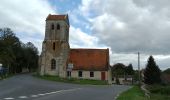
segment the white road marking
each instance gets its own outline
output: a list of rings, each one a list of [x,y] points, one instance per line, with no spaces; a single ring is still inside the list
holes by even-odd
[[[39,94],[37,95],[42,96],[47,95],[45,94]]]
[[[31,97],[38,97],[38,95],[31,95]]]
[[[20,96],[18,98],[24,99],[29,97],[26,96]]]
[[[73,91],[81,89],[82,88],[75,88],[77,89],[73,89],[63,90],[55,91],[42,94],[37,94],[41,96],[46,95],[58,93],[70,91]]]
[[[3,98],[6,100],[11,100],[15,98],[10,97],[8,98]]]
[[[57,93],[61,93],[65,92],[78,90],[82,88],[74,88],[76,89],[72,89],[62,90],[56,91],[44,93],[39,94],[35,95],[30,95],[29,97],[25,96],[19,96],[18,98],[22,99],[31,98],[37,97],[40,96],[48,95]],[[3,99],[7,100],[11,100],[16,98],[9,97],[7,98],[3,98]]]

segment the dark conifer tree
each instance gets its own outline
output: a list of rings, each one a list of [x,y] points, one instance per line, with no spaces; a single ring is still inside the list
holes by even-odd
[[[157,84],[161,83],[161,77],[160,79],[161,72],[159,68],[156,64],[156,62],[155,62],[153,57],[151,55],[148,60],[148,62],[145,69],[144,74],[144,83],[149,84]]]

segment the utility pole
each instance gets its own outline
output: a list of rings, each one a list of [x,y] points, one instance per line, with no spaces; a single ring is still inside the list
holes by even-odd
[[[139,86],[141,84],[141,80],[140,69],[140,52],[138,52],[138,71],[139,77],[138,75],[139,81]]]

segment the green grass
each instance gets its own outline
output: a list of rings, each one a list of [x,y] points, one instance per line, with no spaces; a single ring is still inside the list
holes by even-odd
[[[151,100],[170,100],[170,86],[168,85],[152,85],[147,87],[148,89],[151,93]]]
[[[170,95],[170,85],[161,85],[155,84],[157,85],[151,85],[146,88],[152,93],[157,94],[167,95]]]
[[[150,86],[147,88],[151,91],[150,98],[145,97],[144,93],[140,88],[139,86],[135,86],[132,88],[126,91],[121,94],[120,95],[117,99],[118,100],[170,100],[170,95],[169,93],[170,89],[169,91],[169,86],[153,85],[151,86]]]
[[[151,97],[149,100],[170,100],[170,95],[168,96],[169,95],[159,94],[154,94],[156,93],[153,94],[152,92]]]
[[[107,85],[108,84],[107,81],[94,80],[84,79],[79,79],[73,78],[69,79],[65,78],[61,78],[57,76],[44,75],[44,76],[37,75],[33,75],[33,76],[43,79],[52,81],[61,82],[68,83],[79,84],[83,84],[98,85]]]
[[[120,95],[117,99],[118,100],[147,100],[147,99],[144,95],[143,91],[141,90],[139,86],[135,86],[130,89],[126,91],[121,94]]]

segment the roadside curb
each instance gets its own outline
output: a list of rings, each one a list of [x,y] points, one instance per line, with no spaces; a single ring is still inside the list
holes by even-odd
[[[146,84],[142,84],[141,86],[141,90],[144,91],[145,96],[149,98],[150,98],[150,93],[146,88]]]

